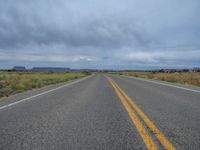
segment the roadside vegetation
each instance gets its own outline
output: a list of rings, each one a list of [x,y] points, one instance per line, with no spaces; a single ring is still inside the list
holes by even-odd
[[[3,97],[18,93],[29,90],[42,87],[46,85],[54,84],[62,82],[66,82],[66,81],[75,79],[79,78],[84,77],[90,74],[89,72],[80,72],[74,73],[76,72],[62,73],[42,73],[24,72],[0,72],[0,97]]]
[[[131,76],[136,77],[151,79],[159,80],[164,81],[176,83],[186,84],[190,85],[199,86],[200,88],[200,72],[180,72],[168,73],[152,72],[115,72],[118,74]]]

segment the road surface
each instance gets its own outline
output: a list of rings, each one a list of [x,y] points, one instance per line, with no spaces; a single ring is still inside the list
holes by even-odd
[[[5,98],[0,101],[0,150],[23,150],[27,149],[42,150],[46,149],[50,150],[75,149],[86,149],[115,150],[119,149],[123,150],[128,149],[144,150],[149,149],[165,149],[196,150],[200,148],[200,91],[198,87],[194,89],[176,86],[159,82],[149,81],[116,75],[100,74],[96,74],[85,78],[58,85],[49,86],[44,88],[15,95],[8,98]]]

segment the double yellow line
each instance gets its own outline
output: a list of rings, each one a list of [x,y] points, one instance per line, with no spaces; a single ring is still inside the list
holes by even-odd
[[[121,101],[128,113],[131,119],[135,125],[144,142],[149,150],[157,150],[159,149],[157,145],[149,133],[145,126],[147,126],[152,132],[159,141],[163,146],[166,150],[175,150],[175,148],[164,135],[154,124],[145,114],[136,104],[113,80],[111,78],[107,77],[108,80],[111,84],[119,97]],[[142,119],[145,125],[141,122],[138,116]],[[137,112],[137,116],[136,114]]]

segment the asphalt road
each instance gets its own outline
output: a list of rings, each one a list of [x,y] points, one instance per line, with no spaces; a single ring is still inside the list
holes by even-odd
[[[106,149],[111,150],[122,149],[134,149],[138,150],[149,149],[165,149],[196,150],[200,149],[200,92],[199,88],[191,88],[167,84],[160,82],[148,81],[116,75],[109,75],[97,74],[89,77],[68,83],[50,86],[37,90],[31,91],[16,95],[0,100],[0,150],[14,150],[33,149],[37,150],[74,149]]]

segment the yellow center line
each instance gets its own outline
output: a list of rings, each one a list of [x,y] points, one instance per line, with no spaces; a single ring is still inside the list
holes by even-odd
[[[144,121],[146,124],[152,131],[161,143],[162,143],[166,150],[175,150],[175,148],[165,136],[154,124],[145,114],[136,104],[121,88],[111,79],[114,84],[124,96],[126,98],[130,105],[134,106],[133,107],[140,116]]]
[[[121,101],[128,113],[133,122],[136,126],[136,127],[140,134],[143,139],[144,142],[149,150],[158,150],[158,149],[157,145],[156,145],[146,129],[140,121],[139,119],[134,112],[131,107],[128,103],[124,97],[117,88],[114,84],[113,81],[108,78],[109,81],[113,87],[119,97]]]

